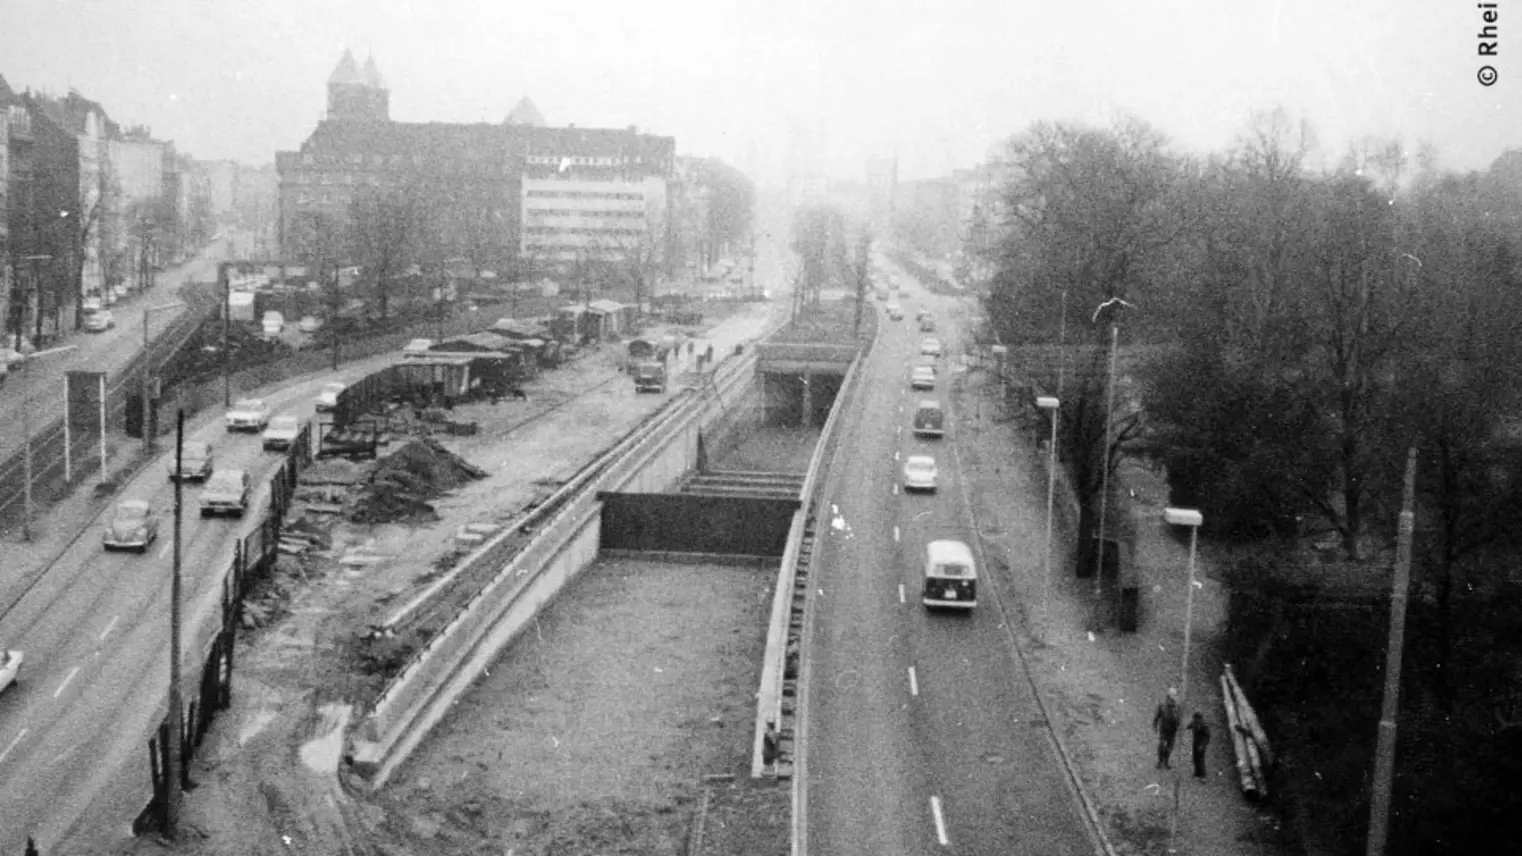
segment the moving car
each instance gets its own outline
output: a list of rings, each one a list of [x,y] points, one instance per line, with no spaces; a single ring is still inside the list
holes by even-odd
[[[262,436],[262,445],[265,451],[284,451],[289,449],[299,435],[302,428],[301,422],[297,416],[284,414],[272,418]]]
[[[886,304],[885,309],[890,319],[895,321],[900,320],[905,316],[900,305],[895,302],[890,302]]]
[[[927,314],[919,320],[919,328],[921,332],[934,332],[936,328],[935,319],[931,316]]]
[[[261,431],[268,426],[271,418],[271,408],[263,399],[239,399],[225,415],[227,431]]]
[[[913,421],[913,433],[917,436],[939,437],[944,435],[944,413],[938,401],[926,399],[919,402]]]
[[[147,501],[140,499],[126,499],[119,504],[111,520],[107,523],[103,537],[103,546],[106,550],[125,549],[134,549],[145,552],[158,535],[158,520]]]
[[[84,320],[84,329],[89,332],[103,332],[114,327],[115,323],[111,311],[102,309],[87,313]]]
[[[922,603],[927,609],[950,608],[969,610],[976,607],[977,572],[972,553],[965,543],[949,540],[935,540],[927,544],[922,597]]]
[[[315,398],[315,408],[318,413],[330,412],[336,409],[338,397],[347,387],[345,383],[333,382],[324,385]]]
[[[19,682],[19,673],[24,657],[23,652],[18,650],[5,650],[0,661],[0,691],[11,685]]]
[[[936,373],[934,367],[919,365],[912,368],[911,379],[911,388],[915,390],[934,390],[936,381]]]
[[[180,453],[180,466],[177,472],[175,468],[175,458],[171,455],[167,464],[169,480],[195,480],[204,481],[210,477],[213,471],[213,454],[211,444],[191,441],[183,443]]]
[[[203,518],[215,515],[225,514],[235,517],[242,517],[246,510],[252,482],[247,471],[239,469],[224,469],[216,471],[208,481],[200,496],[200,514]]]
[[[934,458],[927,455],[912,455],[906,459],[904,467],[904,487],[906,491],[923,490],[932,492],[936,490],[938,472]]]
[[[301,318],[298,325],[298,329],[303,333],[312,334],[322,327],[322,321],[315,316],[307,315]]]
[[[938,357],[942,355],[942,345],[938,339],[931,337],[923,340],[921,345],[920,352],[923,355]]]

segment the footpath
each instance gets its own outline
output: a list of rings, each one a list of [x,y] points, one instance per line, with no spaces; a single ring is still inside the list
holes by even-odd
[[[1161,518],[1169,491],[1161,475],[1124,463],[1119,478],[1135,497],[1136,555],[1142,590],[1138,633],[1089,632],[1093,595],[1091,580],[1075,577],[1073,550],[1077,518],[1076,499],[1058,494],[1053,523],[1050,588],[1045,587],[1047,512],[1046,454],[1020,423],[1001,416],[995,377],[975,369],[961,376],[956,393],[958,445],[976,524],[1001,604],[1017,626],[1021,659],[1042,696],[1053,729],[1113,854],[1190,854],[1194,856],[1278,856],[1287,852],[1276,819],[1247,801],[1241,793],[1219,685],[1227,592],[1214,573],[1209,552],[1202,549],[1197,562],[1185,719],[1199,710],[1211,729],[1204,781],[1192,777],[1189,733],[1181,730],[1169,770],[1157,770],[1153,712],[1169,688],[1181,687],[1189,545],[1173,539]],[[1179,796],[1176,837],[1171,835],[1176,777]],[[1050,606],[1043,621],[1043,598]]]

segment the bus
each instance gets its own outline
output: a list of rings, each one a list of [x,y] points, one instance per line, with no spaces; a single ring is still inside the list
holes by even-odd
[[[924,606],[929,609],[950,608],[969,610],[977,606],[977,578],[976,565],[969,547],[963,542],[948,540],[935,540],[927,544],[922,599]]]

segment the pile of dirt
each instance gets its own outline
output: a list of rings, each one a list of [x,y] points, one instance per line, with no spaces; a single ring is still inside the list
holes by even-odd
[[[427,501],[475,479],[484,478],[487,474],[446,449],[435,440],[424,438],[409,443],[380,460],[370,474],[358,499],[349,510],[349,520],[356,523],[416,523],[436,521],[440,517]]]

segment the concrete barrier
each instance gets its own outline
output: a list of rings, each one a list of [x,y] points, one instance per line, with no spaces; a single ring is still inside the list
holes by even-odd
[[[755,356],[745,355],[725,361],[714,373],[713,383],[692,392],[598,460],[603,462],[545,522],[522,550],[506,558],[494,550],[510,533],[499,533],[466,561],[503,562],[500,570],[445,629],[431,639],[394,680],[359,723],[350,740],[352,767],[375,787],[381,787],[451,705],[497,655],[554,596],[597,556],[601,504],[597,492],[660,491],[670,487],[696,463],[699,433],[750,392],[755,374]]]

